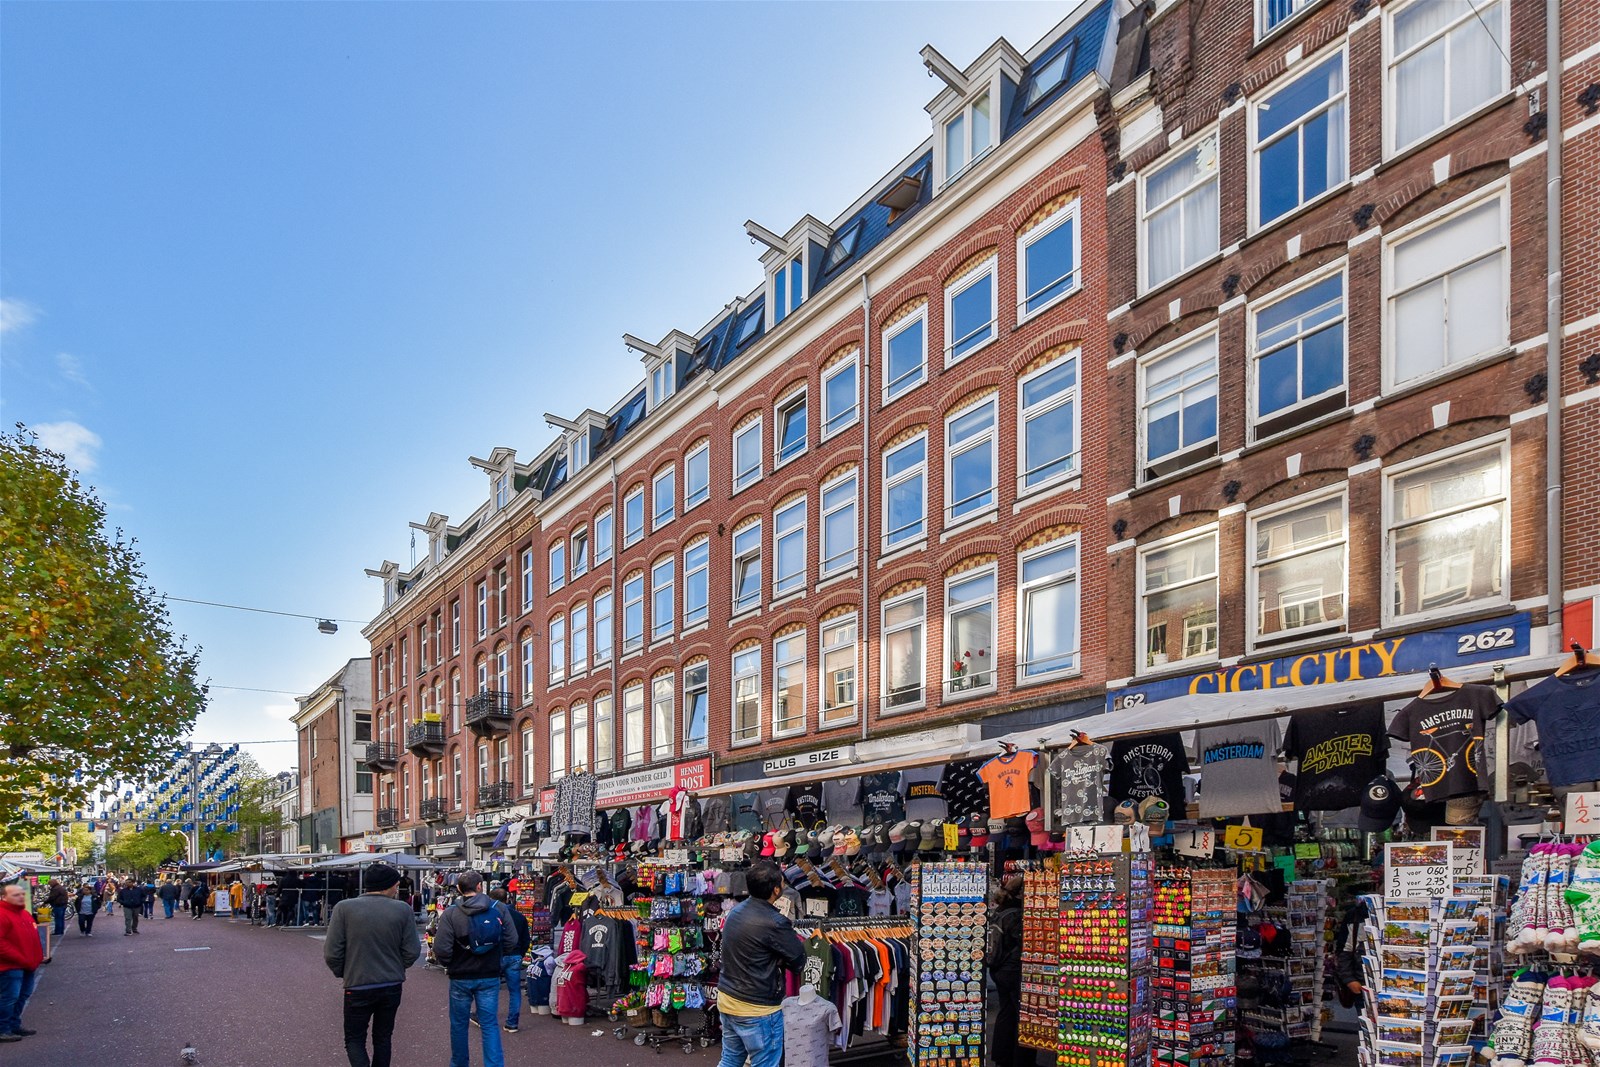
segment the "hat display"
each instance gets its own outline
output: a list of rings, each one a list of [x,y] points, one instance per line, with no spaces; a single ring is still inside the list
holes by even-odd
[[[1140,802],[1137,809],[1138,820],[1148,825],[1154,833],[1163,831],[1170,816],[1169,806],[1164,799],[1158,796],[1150,796]]]
[[[1401,808],[1401,790],[1390,775],[1382,775],[1369,782],[1362,797],[1358,822],[1359,829],[1365,832],[1379,832],[1389,829]]]
[[[762,846],[760,852],[761,857],[771,857],[776,854],[775,839],[777,836],[776,832],[768,832],[763,837]]]
[[[1131,800],[1126,800],[1119,803],[1113,811],[1113,823],[1120,825],[1130,825],[1137,821],[1138,812],[1135,802]]]

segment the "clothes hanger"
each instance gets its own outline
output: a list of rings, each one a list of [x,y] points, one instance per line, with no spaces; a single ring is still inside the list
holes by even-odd
[[[1428,669],[1429,679],[1417,696],[1425,697],[1437,692],[1460,689],[1461,683],[1456,682],[1443,675],[1435,664],[1430,664]]]
[[[1593,661],[1588,658],[1588,654],[1579,642],[1573,641],[1570,646],[1572,653],[1557,669],[1554,673],[1554,677],[1560,677],[1574,671],[1600,667],[1600,657]]]

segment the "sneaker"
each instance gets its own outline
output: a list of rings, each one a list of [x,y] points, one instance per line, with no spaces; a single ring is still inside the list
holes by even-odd
[[[0,1042],[14,1042],[22,1040],[22,1035],[14,1033],[7,1033],[5,1034],[0,1034]]]
[[[473,1026],[481,1028],[481,1024],[476,1016],[469,1016],[469,1021]]]
[[[512,1023],[508,1023],[502,1028],[503,1032],[514,1033],[519,1031],[518,1025]]]
[[[19,1036],[34,1036],[39,1032],[33,1029],[19,1027],[14,1033]]]

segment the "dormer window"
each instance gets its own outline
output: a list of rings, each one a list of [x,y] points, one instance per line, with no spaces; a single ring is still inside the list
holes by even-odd
[[[588,463],[590,456],[590,431],[586,428],[569,437],[569,475],[574,474],[583,469]]]
[[[825,255],[821,273],[825,275],[829,274],[854,255],[864,225],[863,221],[859,219],[835,235]]]
[[[445,545],[445,540],[443,536],[436,536],[432,538],[430,555],[433,563],[438,564],[443,561]]]
[[[758,309],[747,313],[740,322],[735,340],[735,348],[741,348],[750,341],[761,327],[763,317]]]
[[[804,255],[796,255],[773,273],[773,324],[777,325],[790,313],[798,309],[806,297]]]
[[[510,481],[509,474],[500,474],[496,480],[495,487],[495,496],[496,510],[504,509],[509,502],[510,494]]]
[[[650,373],[651,385],[651,407],[659,406],[672,396],[675,390],[675,361],[669,358],[654,366]]]
[[[1024,105],[1025,109],[1031,109],[1063,81],[1071,64],[1076,48],[1076,38],[1070,38],[1067,45],[1050,58],[1044,60],[1034,71],[1026,96]]]
[[[991,93],[986,89],[944,125],[944,133],[946,182],[952,181],[963,173],[971,164],[993,147],[993,126],[991,120]]]

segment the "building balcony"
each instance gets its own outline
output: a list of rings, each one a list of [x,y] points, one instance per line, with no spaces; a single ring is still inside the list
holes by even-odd
[[[412,723],[407,727],[405,737],[405,746],[407,750],[419,756],[437,755],[443,753],[445,745],[444,728],[442,722],[423,721]]]
[[[512,785],[508,782],[500,782],[479,787],[478,795],[478,808],[483,809],[489,809],[510,807],[512,800]]]
[[[486,690],[469,697],[465,704],[465,720],[469,729],[481,736],[509,731],[512,717],[511,706],[511,694],[507,692]]]
[[[398,746],[391,742],[368,742],[364,761],[371,769],[378,770],[392,768],[398,764]]]
[[[393,829],[397,827],[399,822],[399,812],[397,808],[378,808],[375,813],[375,824],[378,829]]]
[[[439,799],[425,799],[420,802],[419,811],[420,819],[427,822],[437,822],[446,820],[448,811],[446,801]]]

